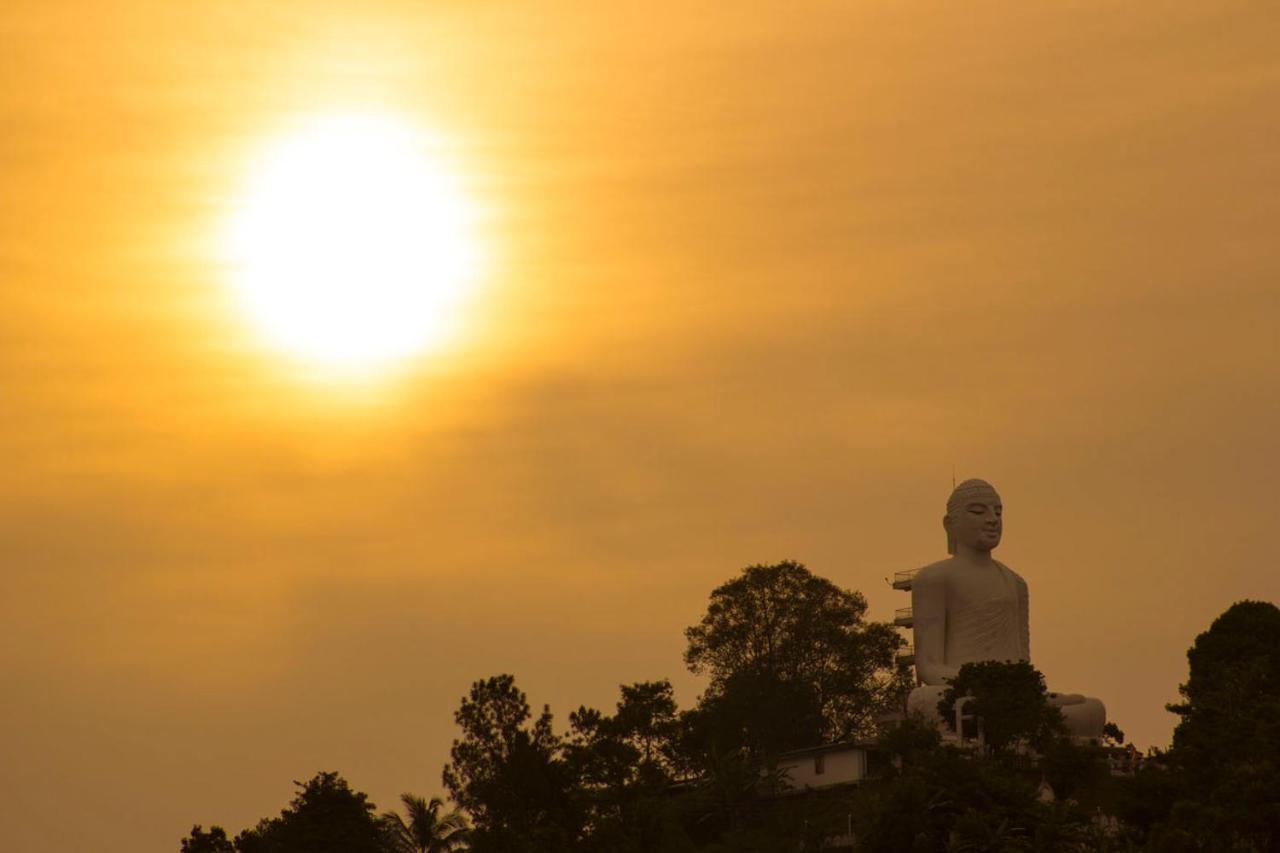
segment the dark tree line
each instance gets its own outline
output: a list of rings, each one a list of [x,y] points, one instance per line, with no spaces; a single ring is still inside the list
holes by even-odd
[[[444,773],[444,786],[475,823],[470,838],[472,850],[517,853],[540,851],[627,851],[715,849],[786,849],[816,818],[775,806],[766,781],[776,773],[777,758],[787,750],[875,734],[877,717],[899,706],[910,683],[894,659],[901,640],[889,625],[866,623],[866,599],[816,576],[796,562],[748,567],[741,575],[713,591],[705,618],[687,631],[686,663],[695,672],[709,675],[710,685],[695,707],[679,712],[669,681],[623,685],[613,713],[583,707],[569,714],[567,734],[557,738],[547,707],[535,714],[509,674],[476,682],[454,717],[461,730]]]
[[[392,811],[375,816],[375,807],[363,793],[354,790],[335,772],[321,772],[306,783],[295,782],[300,791],[278,817],[263,819],[231,840],[222,827],[214,826],[207,831],[197,824],[181,843],[181,853],[359,853],[444,853],[467,848],[468,823],[457,810],[441,813],[444,805],[438,798],[427,801],[409,794],[402,796],[405,816]]]
[[[694,707],[681,710],[667,680],[623,685],[613,710],[581,707],[567,715],[567,728],[558,732],[549,707],[535,711],[510,674],[475,681],[454,715],[459,728],[442,781],[456,809],[405,794],[404,813],[382,813],[335,773],[321,773],[304,785],[287,809],[230,839],[222,828],[196,826],[182,844],[182,853],[436,853],[464,849],[482,853],[643,853],[665,851],[799,851],[839,845],[858,851],[1273,851],[1280,844],[1280,610],[1269,604],[1244,601],[1225,612],[1189,651],[1190,676],[1173,711],[1181,718],[1170,750],[1153,754],[1136,773],[1113,774],[1123,733],[1112,724],[1104,744],[1079,745],[1066,736],[1059,713],[1046,703],[1043,679],[1029,664],[980,664],[964,667],[939,705],[944,714],[960,695],[972,696],[967,711],[983,718],[986,747],[981,753],[944,744],[935,728],[913,720],[885,723],[910,689],[909,673],[894,663],[900,639],[891,626],[866,622],[866,601],[792,562],[752,567],[713,591],[704,619],[687,630],[686,664],[710,682]],[[788,797],[777,759],[788,750],[824,743],[875,738],[878,766],[865,784]]]

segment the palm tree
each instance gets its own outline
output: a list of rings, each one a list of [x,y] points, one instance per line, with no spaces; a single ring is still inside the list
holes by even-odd
[[[441,799],[434,797],[428,801],[405,792],[400,798],[406,810],[407,820],[394,811],[385,812],[379,820],[388,841],[390,849],[396,853],[449,853],[466,848],[466,840],[469,829],[466,819],[456,808],[440,816],[440,810],[445,806]]]

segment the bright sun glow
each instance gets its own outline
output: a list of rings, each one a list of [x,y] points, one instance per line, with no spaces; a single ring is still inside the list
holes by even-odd
[[[456,312],[474,277],[476,262],[469,207],[447,170],[434,161],[425,140],[409,125],[384,116],[338,115],[308,120],[267,149],[251,171],[226,238],[233,284],[247,313],[273,343],[304,358],[345,369],[383,366],[439,344],[454,330]]]

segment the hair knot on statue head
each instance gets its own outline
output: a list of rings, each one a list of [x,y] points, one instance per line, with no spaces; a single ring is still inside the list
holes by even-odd
[[[947,553],[952,555],[956,554],[956,545],[955,534],[947,520],[954,519],[967,504],[976,499],[999,501],[999,495],[991,484],[986,481],[974,478],[965,480],[955,486],[946,504],[946,514],[944,518],[944,527],[947,533]]]

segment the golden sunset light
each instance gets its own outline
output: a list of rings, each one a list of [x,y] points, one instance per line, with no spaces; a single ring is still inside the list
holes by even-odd
[[[438,345],[456,332],[456,311],[476,273],[479,252],[471,228],[474,217],[453,176],[431,158],[424,139],[408,122],[384,115],[336,114],[310,117],[266,147],[247,178],[228,228],[225,249],[232,283],[249,318],[276,346],[303,358],[346,369],[372,368]]]
[[[991,838],[1073,853],[1280,849],[1273,779],[1280,778],[1280,506],[1280,16],[1268,3],[849,0],[651,3],[235,0],[8,0],[0,5],[0,801],[0,853],[407,853],[689,853],[985,849]]]

